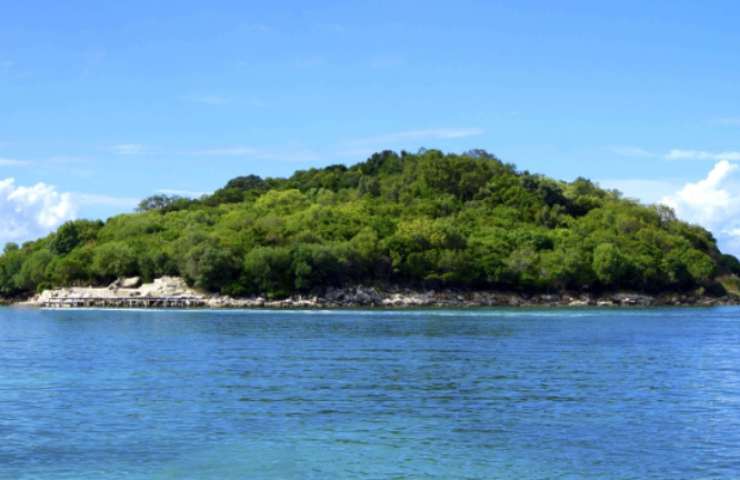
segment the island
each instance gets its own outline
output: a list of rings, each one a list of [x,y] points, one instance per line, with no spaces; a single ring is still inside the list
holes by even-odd
[[[195,199],[160,194],[143,200],[135,213],[118,215],[104,221],[78,220],[65,223],[49,236],[22,244],[7,244],[0,259],[0,295],[6,302],[45,306],[179,307],[271,307],[561,305],[665,305],[738,303],[740,263],[734,256],[722,253],[710,231],[682,221],[665,205],[646,205],[582,178],[567,182],[521,170],[480,149],[457,154],[423,149],[416,153],[385,151],[374,154],[366,161],[352,166],[338,165],[298,171],[288,178],[236,177],[214,193]]]

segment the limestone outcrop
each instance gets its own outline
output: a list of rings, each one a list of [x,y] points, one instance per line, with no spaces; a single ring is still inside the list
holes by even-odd
[[[238,298],[203,292],[188,286],[181,277],[161,277],[150,283],[142,283],[139,277],[118,279],[107,287],[72,287],[48,290],[20,304],[50,308],[199,308],[296,308],[300,309],[321,308],[398,308],[431,307],[461,308],[494,306],[527,307],[613,307],[623,306],[642,307],[665,305],[700,305],[707,306],[736,303],[732,297],[711,297],[690,293],[655,296],[636,293],[622,292],[601,295],[560,293],[530,295],[518,293],[490,291],[418,290],[396,287],[381,288],[364,286],[334,287],[327,288],[321,295],[297,295],[283,299],[271,299],[260,296]]]

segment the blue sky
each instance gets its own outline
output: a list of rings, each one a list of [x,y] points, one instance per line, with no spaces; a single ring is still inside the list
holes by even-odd
[[[733,2],[611,2],[495,2],[491,1],[183,2],[67,1],[5,2],[0,17],[0,227],[0,241],[33,237],[71,216],[102,217],[131,209],[137,199],[158,192],[210,192],[234,176],[252,173],[267,176],[286,175],[299,168],[361,161],[374,150],[433,148],[456,152],[481,147],[520,167],[566,180],[583,175],[646,201],[666,201],[684,218],[711,228],[725,249],[740,253],[740,191],[735,164],[740,162],[740,31],[736,27],[740,6]]]

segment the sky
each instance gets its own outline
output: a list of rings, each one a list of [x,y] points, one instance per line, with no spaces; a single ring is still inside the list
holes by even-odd
[[[740,255],[740,30],[736,26],[740,5],[736,2],[654,2],[412,1],[136,1],[0,1],[0,242],[30,240],[73,218],[103,218],[133,209],[140,198],[159,193],[195,196],[212,191],[237,175],[287,176],[297,169],[360,162],[377,150],[435,148],[454,153],[480,147],[523,169],[569,181],[582,175],[645,202],[661,202],[672,206],[681,218],[712,230],[724,251]]]

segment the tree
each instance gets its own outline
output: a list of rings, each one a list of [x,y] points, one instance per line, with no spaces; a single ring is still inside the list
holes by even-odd
[[[337,250],[330,245],[321,245],[310,244],[297,246],[292,253],[292,268],[294,279],[294,288],[299,291],[308,291],[314,288],[340,284],[344,274],[343,265]]]
[[[692,248],[684,251],[682,257],[682,259],[686,266],[686,268],[694,283],[703,284],[710,280],[715,271],[715,265],[710,257],[698,250]]]
[[[206,205],[215,206],[222,204],[240,203],[249,198],[254,199],[269,189],[269,183],[258,176],[254,175],[239,176],[231,180],[222,188],[215,191],[212,195],[205,197],[203,201]]]
[[[81,239],[80,230],[76,222],[68,222],[63,224],[52,237],[50,244],[50,250],[57,255],[65,255],[71,251],[80,243]]]
[[[515,279],[517,287],[528,289],[537,289],[540,285],[541,281],[540,268],[540,257],[537,252],[530,247],[525,246],[514,250],[505,262],[508,271],[510,276]]]
[[[292,281],[291,254],[287,248],[279,247],[257,247],[249,252],[244,259],[243,268],[243,280],[250,292],[261,293],[271,296],[285,296],[293,290]]]
[[[134,249],[127,243],[123,241],[113,241],[98,246],[95,250],[92,262],[92,272],[95,277],[105,282],[109,282],[117,278],[131,276],[137,274],[137,258]]]
[[[176,195],[170,195],[158,194],[146,198],[140,201],[137,207],[137,212],[156,211],[160,211],[165,212],[185,208],[193,201],[191,199]]]
[[[211,291],[218,291],[238,277],[240,268],[238,259],[233,253],[213,242],[205,242],[195,246],[186,254],[182,273],[188,281],[197,287]]]
[[[593,269],[599,282],[604,286],[614,288],[618,287],[626,271],[625,260],[618,247],[610,243],[601,243],[594,249],[593,258]]]
[[[64,286],[75,285],[80,283],[87,284],[92,280],[91,266],[93,257],[93,252],[91,248],[79,248],[74,250],[64,257],[55,257],[50,263],[47,270],[47,278],[54,286]]]
[[[21,290],[28,292],[32,292],[47,285],[46,279],[47,279],[46,273],[47,267],[54,257],[48,249],[41,249],[34,252],[24,261],[20,270],[15,276],[14,281],[17,287]]]
[[[229,181],[224,188],[227,189],[236,189],[242,191],[253,191],[251,190],[264,191],[267,189],[267,184],[262,178],[256,175],[249,175],[247,176],[243,176],[237,177]]]

